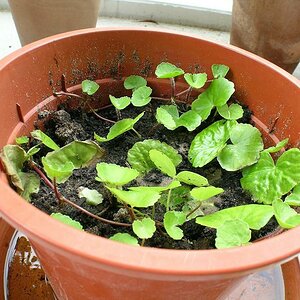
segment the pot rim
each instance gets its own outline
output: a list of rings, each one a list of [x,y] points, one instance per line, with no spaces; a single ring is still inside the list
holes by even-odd
[[[99,264],[106,268],[116,270],[121,268],[135,272],[146,272],[158,275],[179,276],[214,275],[245,272],[251,270],[255,270],[290,259],[300,253],[300,245],[298,241],[300,233],[300,226],[283,233],[275,237],[254,243],[249,246],[218,250],[179,250],[142,247],[135,247],[119,243],[69,227],[52,218],[25,201],[14,191],[10,188],[4,180],[0,180],[0,188],[2,195],[0,202],[2,215],[11,225],[20,230],[29,237],[33,244],[37,241],[42,241],[43,245],[52,250],[61,253],[65,252],[76,261],[79,256],[95,264]],[[140,29],[132,28],[99,28],[95,29],[86,29],[69,32],[49,37],[25,46],[9,55],[0,61],[0,71],[13,61],[20,58],[24,54],[32,51],[46,44],[76,36],[94,32],[139,31],[165,33],[181,36],[187,35],[168,30],[161,30],[145,28]],[[300,81],[290,74],[270,62],[251,53],[234,46],[205,40],[191,34],[187,36],[225,48],[243,55],[264,65],[293,83],[296,87],[300,88]]]

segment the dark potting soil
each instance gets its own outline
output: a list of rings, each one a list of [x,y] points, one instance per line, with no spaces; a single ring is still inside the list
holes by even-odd
[[[157,125],[155,117],[156,109],[160,103],[153,100],[147,107],[137,108],[131,106],[121,112],[123,118],[133,118],[143,111],[145,111],[143,118],[134,126],[142,137],[142,140],[132,130],[111,141],[101,144],[106,154],[100,160],[128,167],[127,152],[136,142],[147,139],[156,139],[166,143],[173,147],[182,155],[183,161],[177,168],[177,172],[191,170],[205,176],[211,185],[225,189],[223,193],[209,201],[215,205],[208,205],[203,208],[204,213],[210,213],[220,209],[253,203],[250,196],[242,190],[240,184],[241,172],[227,172],[220,167],[216,159],[203,168],[192,168],[187,157],[189,146],[195,135],[217,119],[211,118],[204,122],[196,131],[191,133],[181,127],[173,131],[167,130],[163,125]],[[119,222],[131,222],[126,209],[119,204],[102,184],[95,180],[96,174],[95,166],[76,170],[67,182],[59,185],[59,191],[68,199],[97,215]],[[55,112],[42,111],[38,117],[44,121],[44,130],[58,145],[63,146],[74,140],[93,140],[94,132],[101,136],[106,136],[112,124],[101,120],[91,113],[80,110],[71,110],[66,106],[62,106]],[[117,226],[106,224],[84,214],[65,203],[59,204],[52,190],[42,182],[39,193],[32,196],[32,204],[43,211],[49,214],[58,212],[68,215],[82,224],[85,231],[108,238],[119,232],[126,232],[135,236],[130,227]],[[195,218],[181,226],[184,232],[184,239],[177,241],[172,239],[165,233],[163,228],[158,228],[153,237],[145,242],[145,246],[163,248],[188,249],[208,249],[215,248],[215,229],[204,227],[195,223]],[[91,206],[86,203],[84,198],[79,198],[77,190],[81,187],[85,187],[98,190],[104,197],[104,201],[96,206]],[[166,185],[169,179],[155,169],[142,178],[142,182],[133,181],[130,185]],[[273,231],[277,225],[273,219],[261,231],[252,231],[252,240],[262,237]],[[114,108],[110,107],[97,111],[104,117],[116,120],[116,113]],[[164,205],[157,203],[155,219],[162,222],[165,210]],[[246,109],[243,122],[250,122],[250,112]],[[180,104],[180,111],[186,111],[186,105]],[[150,209],[141,209],[141,211],[151,213]],[[40,151],[41,155],[45,155],[45,151]]]

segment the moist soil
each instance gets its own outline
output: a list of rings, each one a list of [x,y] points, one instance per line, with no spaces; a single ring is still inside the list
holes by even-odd
[[[211,185],[223,188],[224,192],[210,200],[210,205],[204,205],[203,210],[205,214],[229,207],[253,203],[250,196],[240,186],[241,172],[228,172],[222,169],[216,159],[202,168],[193,168],[187,158],[189,146],[196,134],[213,122],[217,120],[216,116],[212,117],[201,124],[199,128],[193,132],[188,132],[185,128],[181,127],[173,131],[168,130],[163,125],[158,125],[155,116],[156,109],[161,103],[153,100],[148,106],[140,108],[132,107],[121,111],[122,118],[133,118],[144,111],[144,116],[134,127],[143,138],[138,137],[132,130],[109,142],[102,143],[101,147],[105,148],[105,156],[100,159],[102,161],[128,167],[127,152],[136,142],[148,139],[156,139],[166,143],[176,149],[183,159],[181,164],[177,168],[177,172],[188,170],[194,171],[206,177]],[[119,204],[102,184],[95,180],[96,174],[95,166],[74,171],[73,175],[64,183],[59,185],[59,190],[63,196],[93,213],[107,219],[119,222],[131,223],[126,209]],[[38,124],[42,124],[43,130],[60,146],[64,146],[74,140],[93,140],[94,132],[101,136],[106,136],[112,123],[101,121],[94,113],[71,109],[66,104],[60,106],[56,112],[40,111]],[[82,224],[84,231],[108,238],[119,232],[126,232],[135,236],[130,227],[115,226],[103,223],[86,215],[65,203],[59,204],[52,190],[41,181],[40,191],[32,196],[32,204],[48,214],[60,212],[69,216]],[[195,218],[180,226],[184,233],[184,239],[177,241],[168,236],[162,227],[157,230],[152,238],[145,241],[145,246],[161,248],[186,249],[208,249],[215,248],[215,229],[204,227],[195,223]],[[84,198],[79,198],[77,190],[81,187],[86,187],[97,190],[104,196],[104,201],[96,206],[91,206],[86,203]],[[130,185],[167,185],[169,178],[154,170],[142,178],[142,182],[133,181]],[[275,220],[271,220],[261,231],[252,231],[252,241],[260,238],[273,231],[277,226]],[[117,115],[114,108],[109,107],[98,111],[101,116],[117,121]],[[159,202],[156,206],[155,220],[162,222],[165,207]],[[250,123],[250,111],[245,109],[244,119],[240,122]],[[183,112],[187,110],[187,105],[180,104],[178,109]],[[43,149],[38,154],[42,156],[49,150]],[[142,209],[141,211],[151,214],[151,209]]]

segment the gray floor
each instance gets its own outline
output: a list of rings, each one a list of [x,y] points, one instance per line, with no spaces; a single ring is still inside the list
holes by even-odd
[[[207,39],[223,43],[229,43],[229,32],[219,31],[201,28],[186,26],[165,24],[163,23],[156,24],[151,22],[144,22],[111,18],[99,18],[97,23],[97,27],[116,27],[120,26],[135,27],[163,28],[173,30],[177,32],[190,33],[206,39]],[[0,11],[0,59],[17,49],[21,47],[11,14],[8,12]],[[293,75],[300,79],[300,63]]]

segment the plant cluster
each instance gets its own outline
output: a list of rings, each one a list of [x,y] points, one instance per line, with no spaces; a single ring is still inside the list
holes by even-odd
[[[144,107],[154,98],[145,78],[137,75],[128,76],[124,81],[124,88],[131,91],[131,96],[116,97],[109,95],[111,103],[115,108],[118,121],[107,120],[93,111],[99,118],[112,124],[106,137],[101,137],[95,132],[93,141],[74,141],[60,148],[49,136],[39,130],[33,130],[30,137],[24,136],[16,139],[16,145],[8,145],[3,148],[0,156],[7,173],[20,195],[30,202],[30,195],[38,192],[41,178],[54,192],[59,203],[66,202],[92,217],[109,224],[128,227],[131,233],[118,233],[112,236],[112,240],[135,245],[144,245],[145,240],[151,238],[157,229],[175,240],[183,239],[184,234],[180,226],[186,222],[193,220],[198,224],[216,229],[215,248],[224,248],[249,244],[251,240],[251,230],[258,230],[265,226],[274,215],[280,227],[286,229],[300,225],[300,216],[291,206],[300,206],[300,150],[295,148],[283,151],[288,141],[287,139],[268,149],[264,149],[262,137],[258,129],[251,125],[237,122],[243,115],[243,107],[237,103],[232,103],[231,98],[235,90],[234,83],[225,78],[230,68],[224,65],[212,65],[213,78],[209,80],[207,74],[203,73],[190,74],[170,63],[164,62],[157,66],[155,73],[157,78],[170,80],[170,100],[157,108],[155,117],[158,123],[172,131],[182,126],[191,133],[213,114],[220,116],[219,120],[214,122],[196,134],[189,148],[188,157],[191,164],[191,170],[177,172],[176,168],[183,159],[176,149],[161,141],[152,139],[143,139],[133,126],[143,118],[143,112],[134,118],[122,118],[122,110],[129,106]],[[130,218],[127,223],[116,222],[91,213],[64,197],[58,189],[59,185],[69,179],[75,169],[96,165],[97,181],[108,190],[120,207],[124,207]],[[215,159],[227,171],[242,171],[241,186],[252,195],[253,201],[258,203],[227,208],[205,215],[203,208],[208,205],[213,205],[213,197],[223,192],[222,188],[212,186],[205,177],[198,174],[199,169]],[[104,151],[101,145],[114,139],[130,130],[135,132],[140,140],[127,152],[127,167],[101,161]],[[140,179],[153,169],[159,170],[168,180],[164,186],[148,186],[136,185],[137,179]],[[85,198],[89,205],[100,205],[103,201],[103,196],[97,190],[81,187],[78,197]],[[83,96],[68,94],[84,100],[97,92],[99,86],[95,81],[86,80],[82,82]],[[60,213],[56,213],[51,216],[82,231],[80,223]],[[182,75],[189,88],[176,94],[176,78]],[[190,104],[187,111],[181,112],[177,104],[178,96],[186,95],[186,102]],[[48,153],[41,158],[41,167],[36,163],[35,156],[42,146],[49,149]],[[165,207],[163,220],[156,220],[156,209],[158,202]],[[25,152],[23,145],[28,145],[31,139],[37,140],[37,144]],[[275,164],[272,154],[282,152]],[[193,100],[192,92],[197,92],[198,96]],[[62,92],[55,95],[68,95]]]

